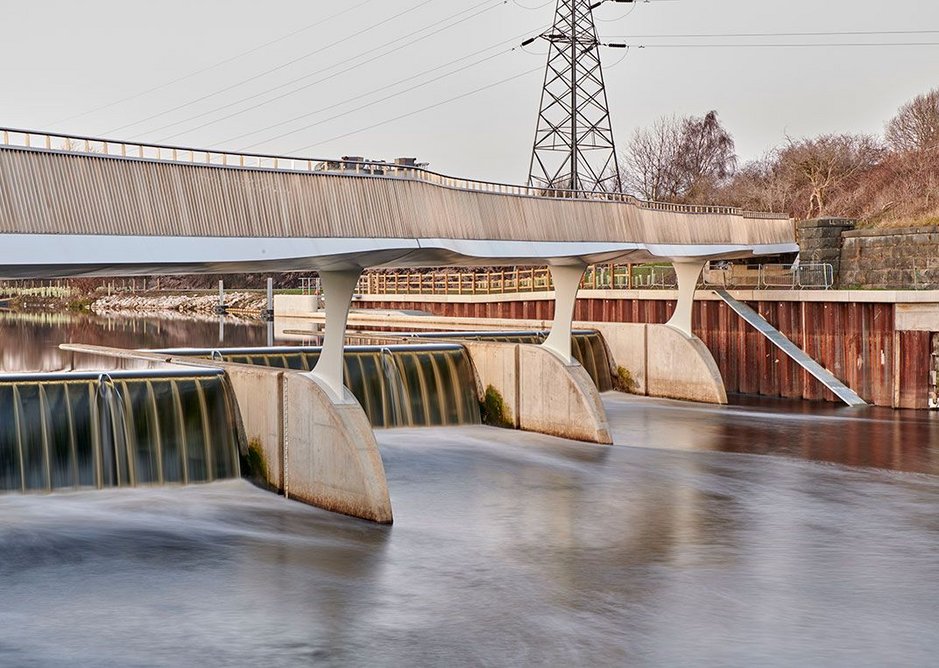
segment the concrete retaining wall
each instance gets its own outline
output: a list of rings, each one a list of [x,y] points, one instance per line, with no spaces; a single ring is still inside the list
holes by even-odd
[[[473,361],[483,390],[490,386],[501,394],[504,404],[507,421],[520,429],[583,441],[611,445],[612,439],[604,408],[596,387],[581,365],[568,366],[548,350],[536,345],[469,341],[464,343]]]

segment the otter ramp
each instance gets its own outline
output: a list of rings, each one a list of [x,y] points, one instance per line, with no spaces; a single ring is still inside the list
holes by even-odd
[[[735,312],[764,336],[778,348],[820,382],[846,404],[851,407],[868,405],[864,400],[829,371],[822,366],[796,345],[749,306],[735,299],[725,290],[713,290],[717,295]]]

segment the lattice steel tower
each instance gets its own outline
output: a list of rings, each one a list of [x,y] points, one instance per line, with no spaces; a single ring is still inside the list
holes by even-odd
[[[548,58],[530,169],[529,186],[592,192],[605,192],[619,189],[620,176],[600,58],[600,47],[593,16],[593,9],[604,1],[593,0],[558,0],[553,28],[548,32],[528,40],[527,44],[541,37],[549,43]],[[621,2],[633,0],[613,0]]]

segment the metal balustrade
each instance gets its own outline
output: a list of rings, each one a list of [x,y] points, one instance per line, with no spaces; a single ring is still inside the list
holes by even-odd
[[[269,170],[287,172],[330,173],[376,178],[399,178],[421,181],[447,188],[516,196],[623,202],[643,209],[675,213],[710,215],[730,215],[753,219],[788,220],[787,214],[748,211],[735,207],[679,204],[643,201],[625,193],[575,191],[559,189],[547,189],[446,176],[417,166],[377,161],[304,158],[255,153],[245,153],[116,140],[84,136],[0,127],[0,146],[115,158],[209,165],[221,167]]]
[[[548,268],[514,268],[475,272],[433,272],[399,271],[368,272],[361,277],[355,292],[362,295],[490,295],[549,292],[554,289]],[[834,282],[833,266],[829,264],[810,263],[799,265],[769,264],[751,267],[742,265],[706,269],[701,282],[704,287],[751,289],[832,289]],[[590,290],[637,289],[674,289],[678,285],[674,269],[669,265],[632,265],[606,264],[588,267],[580,288]]]
[[[703,274],[703,282],[706,287],[749,289],[831,289],[834,285],[834,269],[831,264],[821,263],[802,263],[798,264],[767,264],[755,266],[735,265],[708,267]]]

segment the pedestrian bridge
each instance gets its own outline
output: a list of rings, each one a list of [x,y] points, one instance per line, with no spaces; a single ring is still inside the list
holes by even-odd
[[[727,207],[688,206],[643,202],[625,195],[572,193],[453,178],[411,166],[357,161],[331,161],[229,153],[0,129],[0,278],[212,272],[330,270],[386,266],[428,266],[506,263],[522,265],[751,257],[797,251],[793,228],[786,216],[749,212]]]
[[[363,268],[490,264],[549,265],[555,288],[555,316],[550,333],[542,344],[469,343],[481,384],[476,390],[508,398],[518,427],[600,443],[610,443],[609,425],[596,386],[572,354],[572,321],[578,289],[588,263],[666,260],[675,263],[680,295],[671,321],[638,341],[630,337],[620,345],[640,345],[649,367],[677,388],[669,396],[706,399],[726,403],[722,380],[709,351],[691,333],[691,309],[696,284],[706,260],[796,252],[794,229],[787,217],[724,208],[645,203],[624,195],[543,190],[448,177],[411,166],[357,161],[326,161],[224,153],[0,129],[0,278],[308,270],[319,271],[326,300],[324,342],[314,369],[307,373],[265,372],[216,361],[204,363],[225,368],[237,394],[246,431],[264,449],[266,461],[283,463],[282,491],[322,507],[382,522],[391,522],[391,506],[381,458],[368,418],[344,382],[343,352],[350,305]],[[173,362],[188,368],[195,362],[148,352],[143,360],[158,367]]]

